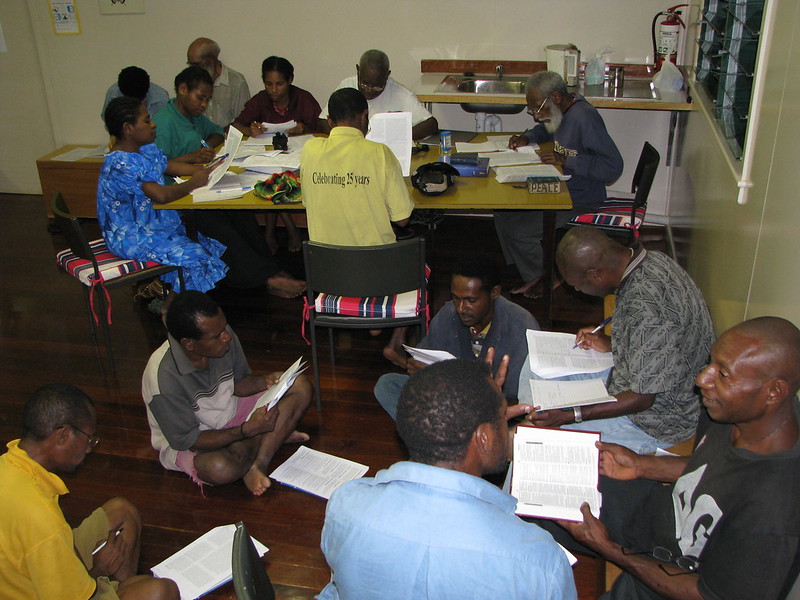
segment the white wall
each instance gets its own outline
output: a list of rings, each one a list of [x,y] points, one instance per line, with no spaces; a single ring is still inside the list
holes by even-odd
[[[394,78],[412,85],[418,77],[421,58],[544,60],[544,47],[551,43],[574,42],[588,57],[605,45],[616,48],[612,61],[644,62],[651,52],[650,23],[654,14],[667,7],[662,0],[607,0],[601,3],[584,0],[460,0],[446,3],[415,0],[346,0],[336,3],[325,0],[145,0],[145,15],[100,15],[97,0],[76,0],[82,32],[79,36],[54,35],[46,0],[3,0],[0,4],[0,18],[12,51],[0,57],[0,105],[4,106],[0,130],[4,140],[19,140],[23,147],[13,154],[0,154],[0,191],[38,192],[38,181],[29,167],[37,157],[65,143],[99,143],[106,138],[99,115],[105,90],[122,67],[135,64],[147,69],[153,80],[169,90],[174,77],[185,65],[185,50],[194,38],[204,34],[222,45],[222,60],[246,76],[253,92],[260,89],[260,62],[271,53],[287,57],[295,65],[296,83],[312,92],[323,106],[338,81],[352,73],[362,51],[375,46],[389,53]],[[46,131],[30,132],[26,123],[46,124]],[[48,97],[47,107],[42,106],[42,86]],[[41,71],[34,57],[39,52]],[[26,100],[37,94],[38,102]],[[14,78],[11,88],[4,83]]]

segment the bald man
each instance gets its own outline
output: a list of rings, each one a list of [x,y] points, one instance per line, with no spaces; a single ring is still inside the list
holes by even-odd
[[[613,293],[617,295],[610,337],[601,332],[591,333],[596,324],[580,329],[576,341],[583,347],[613,354],[614,364],[608,384],[608,392],[616,398],[616,402],[575,408],[569,411],[555,410],[537,412],[531,419],[536,425],[600,431],[603,440],[621,444],[643,454],[655,452],[656,448],[668,448],[690,438],[694,433],[700,411],[699,399],[692,380],[707,362],[714,333],[710,315],[701,292],[684,270],[664,254],[639,247],[635,249],[622,246],[594,227],[575,227],[566,234],[557,248],[556,262],[567,283],[583,293],[600,297]],[[534,378],[527,360],[520,375],[519,402],[534,404],[528,379]]]
[[[561,523],[578,541],[622,568],[623,572],[603,599],[654,600],[662,598],[748,600],[772,600],[784,597],[797,575],[793,568],[800,536],[800,511],[796,508],[800,492],[800,407],[796,396],[800,383],[800,330],[788,321],[775,317],[762,317],[739,324],[723,334],[711,349],[711,361],[695,380],[701,390],[707,417],[698,429],[695,451],[691,457],[640,456],[617,445],[601,443],[600,473],[617,482],[604,492],[604,511],[631,504],[631,497],[642,499],[622,520],[601,514],[601,523],[583,506],[584,523]],[[649,496],[630,489],[645,482],[632,480],[649,480]],[[610,535],[605,523],[610,523],[615,531]]]
[[[401,111],[412,112],[412,138],[418,141],[438,131],[438,122],[420,102],[414,93],[390,77],[391,72],[388,56],[380,50],[372,49],[363,53],[356,67],[356,75],[344,79],[336,89],[356,88],[365,96],[369,107],[369,117],[379,113]],[[327,123],[328,111],[327,105],[320,116],[319,124],[323,131],[329,131],[331,126]]]
[[[206,116],[213,122],[223,128],[231,124],[242,111],[245,104],[251,97],[248,85],[244,76],[240,73],[229,68],[219,60],[220,48],[218,44],[209,38],[201,37],[192,42],[187,51],[187,65],[203,67],[211,76],[214,81],[213,86],[213,96],[206,111]]]

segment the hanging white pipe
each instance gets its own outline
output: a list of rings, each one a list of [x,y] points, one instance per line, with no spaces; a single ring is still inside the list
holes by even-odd
[[[743,152],[742,172],[738,183],[739,191],[737,200],[738,204],[743,205],[747,203],[750,189],[754,186],[751,177],[755,155],[755,147],[763,97],[765,93],[767,65],[771,49],[771,36],[777,11],[775,6],[777,2],[773,0],[766,0],[762,20],[751,102],[748,115],[748,121]]]

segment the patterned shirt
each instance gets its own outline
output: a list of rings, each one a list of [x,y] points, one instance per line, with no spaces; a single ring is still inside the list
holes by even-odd
[[[655,394],[654,405],[641,412],[630,415],[630,419],[647,434],[669,443],[678,443],[691,437],[695,430],[700,409],[699,395],[695,391],[694,379],[709,360],[710,348],[715,338],[710,315],[701,292],[683,269],[662,253],[643,250],[627,273],[618,292],[612,327],[612,350],[615,361],[608,390],[611,395],[630,390],[640,394]]]

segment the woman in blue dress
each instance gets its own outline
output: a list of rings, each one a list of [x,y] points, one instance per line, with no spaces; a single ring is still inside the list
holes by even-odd
[[[116,140],[102,167],[98,183],[97,212],[103,237],[109,250],[121,257],[182,267],[186,289],[205,291],[215,287],[218,281],[224,278],[228,267],[221,258],[226,249],[224,244],[198,233],[197,243],[188,237],[177,210],[154,210],[153,203],[166,204],[184,196],[207,183],[211,169],[167,159],[154,143],[156,128],[144,104],[137,99],[122,96],[110,102],[104,114],[106,128]],[[177,270],[161,276],[176,292],[180,291]],[[174,185],[164,185],[164,173],[168,175],[190,176],[190,180]]]

